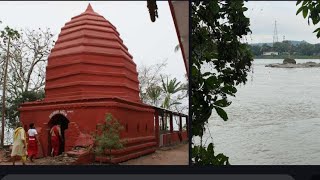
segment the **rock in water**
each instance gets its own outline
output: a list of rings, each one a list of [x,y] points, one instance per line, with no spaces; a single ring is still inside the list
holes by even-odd
[[[307,62],[304,64],[308,67],[319,67],[319,64],[318,64],[314,62]]]
[[[283,64],[296,64],[296,61],[293,59],[289,58],[286,58],[283,60]]]
[[[290,64],[292,63],[281,64],[277,63],[279,64],[269,64],[264,67],[280,68],[305,68],[320,67],[320,63],[310,62],[306,62],[307,63]]]

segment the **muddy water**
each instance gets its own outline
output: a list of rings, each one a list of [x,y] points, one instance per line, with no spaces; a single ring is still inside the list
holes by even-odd
[[[222,152],[230,157],[230,163],[236,165],[258,165],[315,164],[320,164],[320,68],[307,68],[291,69],[269,68],[265,67],[266,64],[273,63],[279,63],[283,60],[255,60],[253,67],[254,73],[249,75],[247,84],[238,88],[238,92],[231,106],[226,109],[230,120],[224,123],[218,116],[212,116],[209,126],[217,152]],[[298,64],[309,61],[320,63],[320,60],[297,60]]]

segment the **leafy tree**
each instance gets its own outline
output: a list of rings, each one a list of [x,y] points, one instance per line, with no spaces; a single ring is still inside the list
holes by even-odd
[[[273,47],[266,45],[268,44],[263,44],[261,47],[257,45],[251,45],[249,46],[252,52],[255,56],[261,56],[263,53],[264,52],[272,50],[284,55],[289,54],[289,55],[294,54],[308,56],[317,55],[319,52],[319,44],[311,44],[306,42],[302,42],[298,43],[295,44],[290,41],[285,41],[281,42],[276,42]]]
[[[272,51],[272,47],[266,44],[263,44],[261,48],[261,50],[262,54],[264,52]]]
[[[320,55],[320,44],[315,44],[314,49],[315,52],[313,53],[316,55]]]
[[[258,56],[262,54],[263,52],[262,53],[262,48],[260,46],[250,45],[249,46],[250,48],[253,54],[253,55]]]
[[[227,97],[234,96],[237,91],[235,86],[247,82],[247,74],[250,70],[251,64],[253,60],[251,52],[247,45],[240,42],[241,38],[251,32],[249,28],[249,19],[244,16],[244,12],[247,11],[243,1],[221,1],[215,0],[213,1],[193,1],[191,4],[192,8],[191,17],[191,22],[192,26],[191,33],[191,60],[192,64],[191,71],[191,85],[192,133],[195,138],[197,136],[201,138],[200,145],[192,144],[192,163],[201,165],[205,164],[218,165],[229,164],[228,158],[222,154],[215,155],[213,149],[213,144],[205,148],[201,141],[213,109],[224,121],[228,120],[227,114],[223,109],[231,104]]]
[[[36,91],[44,89],[45,79],[45,69],[47,62],[47,60],[54,42],[53,39],[53,35],[50,29],[43,29],[45,30],[39,28],[38,30],[34,30],[24,29],[20,31],[21,38],[12,44],[12,60],[9,64],[10,69],[10,76],[8,82],[9,89],[9,93],[16,98],[20,96],[23,92],[30,91]],[[2,49],[2,45],[0,43],[0,49]]]
[[[296,4],[297,6],[300,4],[301,4],[300,8],[297,10],[296,15],[302,13],[303,17],[308,19],[308,25],[310,25],[310,19],[312,22],[314,26],[320,22],[320,1],[306,1],[298,0]],[[320,27],[315,30],[314,29],[314,33],[317,33],[317,38],[320,38]]]
[[[289,50],[288,46],[287,48],[286,45],[287,44],[280,42],[275,42],[273,46],[273,50],[277,52],[288,52]]]
[[[188,95],[188,87],[187,83],[183,83],[179,81],[175,78],[171,79],[168,75],[162,73],[166,66],[166,60],[157,64],[149,66],[141,66],[138,70],[139,77],[140,86],[139,84],[140,92],[140,97],[143,102],[150,105],[174,111],[181,113],[185,113],[188,108],[189,108],[187,103],[182,103],[182,101],[187,99]],[[168,127],[167,124],[167,119],[169,118],[169,114],[165,113],[163,115],[164,118],[161,118],[161,123],[165,129],[162,129],[166,131]]]
[[[186,87],[185,86],[180,84],[182,82],[177,82],[177,80],[176,78],[172,79],[169,81],[167,76],[166,81],[165,81],[163,77],[161,77],[162,81],[162,88],[165,94],[165,97],[163,102],[162,107],[166,109],[172,109],[170,108],[174,105],[182,104],[178,101],[182,99],[181,97],[177,99],[174,101],[172,101],[172,95],[186,89]]]
[[[178,112],[182,112],[188,108],[187,105],[184,105],[180,102],[187,98],[188,94],[187,90],[188,85],[186,83],[178,82],[176,78],[170,79],[168,75],[162,73],[166,66],[166,60],[157,64],[149,66],[141,66],[138,70],[140,86],[139,84],[140,96],[141,100],[145,103],[153,106],[165,108],[170,110],[174,110]]]
[[[106,114],[105,123],[97,126],[98,130],[97,134],[94,135],[96,144],[94,148],[94,152],[98,155],[104,155],[106,151],[110,152],[108,154],[110,162],[111,162],[112,158],[111,151],[115,149],[119,149],[123,148],[124,145],[120,138],[120,131],[123,130],[123,126],[119,123],[117,119],[116,119],[109,113],[110,114]]]
[[[150,103],[150,98],[147,93],[147,89],[150,87],[155,86],[159,86],[159,85],[161,82],[161,76],[164,75],[162,72],[165,68],[167,64],[166,60],[165,60],[158,63],[150,66],[142,65],[138,70],[139,87],[140,93],[140,97],[143,102],[147,104],[155,105],[156,104],[152,104],[152,100]]]
[[[8,126],[10,127],[14,127],[15,123],[20,120],[19,119],[20,114],[18,110],[18,109],[22,103],[35,101],[40,100],[44,98],[45,94],[43,90],[39,90],[41,91],[27,91],[23,92],[20,96],[16,98],[12,97],[8,99],[9,106],[7,109]]]
[[[1,37],[4,44],[7,45],[6,50],[5,48],[6,55],[4,65],[3,83],[2,102],[2,123],[1,142],[1,147],[5,146],[4,145],[4,133],[5,119],[6,113],[5,115],[6,105],[6,94],[7,80],[8,70],[8,66],[10,55],[10,48],[12,45],[12,41],[16,40],[20,38],[20,34],[15,30],[7,26],[5,29],[0,32],[1,33],[0,37]]]
[[[310,56],[314,54],[314,45],[307,43],[300,43],[300,44],[296,46],[296,48],[299,53],[300,54]]]
[[[19,31],[20,38],[15,40],[11,42],[10,51],[10,60],[8,63],[7,92],[7,97],[6,103],[8,104],[8,108],[6,108],[8,115],[6,119],[8,122],[10,128],[19,119],[19,115],[18,110],[20,103],[37,100],[42,97],[43,90],[45,81],[45,68],[50,51],[53,45],[53,35],[49,29],[43,30],[39,28],[38,30],[32,30],[24,29]],[[6,52],[7,45],[0,41],[0,53]],[[0,64],[5,68],[5,60],[6,56],[2,56],[0,59]],[[4,70],[0,73],[4,76]],[[2,83],[4,81],[1,79]]]
[[[222,154],[221,153],[215,156],[215,153],[213,143],[211,143],[206,147],[208,148],[201,146],[196,146],[193,148],[192,149],[192,154],[201,154],[201,156],[194,156],[195,158],[195,162],[197,162],[197,165],[222,165],[229,164],[228,159],[229,158]]]
[[[152,100],[152,104],[155,104],[153,105],[158,106],[158,104],[162,91],[161,87],[156,85],[151,85],[151,86],[147,88],[146,93],[149,99],[150,98]]]
[[[179,81],[178,83],[176,78],[172,79],[169,82],[169,78],[167,76],[166,81],[161,75],[162,85],[162,90],[164,93],[164,98],[161,107],[165,109],[172,110],[173,110],[173,107],[177,107],[179,105],[183,103],[179,102],[186,97],[187,97],[187,93],[184,93],[179,95],[175,98],[172,97],[177,93],[178,93],[187,89],[187,86],[186,86],[180,82]],[[164,126],[167,130],[167,119],[168,119],[170,115],[166,113],[164,113],[164,119],[162,119]],[[178,108],[177,110],[176,108],[175,110],[179,112]]]

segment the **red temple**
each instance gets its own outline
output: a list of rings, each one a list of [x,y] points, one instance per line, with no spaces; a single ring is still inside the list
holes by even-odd
[[[62,133],[65,140],[60,152],[67,152],[78,146],[87,147],[93,144],[91,133],[97,129],[97,124],[104,122],[106,113],[110,113],[123,124],[124,129],[120,134],[122,139],[126,140],[125,148],[120,150],[112,151],[113,162],[121,162],[147,154],[154,152],[159,144],[159,116],[155,117],[156,108],[142,103],[139,96],[139,87],[138,74],[136,70],[136,65],[114,26],[102,16],[93,11],[92,7],[89,5],[85,12],[79,15],[74,17],[62,28],[57,41],[49,57],[46,72],[45,98],[41,101],[25,103],[21,105],[20,112],[20,118],[26,129],[29,123],[35,123],[39,134],[41,147],[39,157],[50,155],[51,149],[49,131],[54,124],[61,123]],[[108,162],[108,158],[96,157],[96,160],[100,160],[104,162]],[[185,133],[184,139],[187,138]]]

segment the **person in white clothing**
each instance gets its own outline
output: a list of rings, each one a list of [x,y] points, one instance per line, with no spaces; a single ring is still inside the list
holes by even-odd
[[[29,125],[29,129],[27,133],[28,133],[28,149],[27,147],[28,156],[31,162],[33,162],[33,158],[37,156],[38,154],[38,147],[39,141],[37,136],[38,134],[35,128],[34,122]]]

